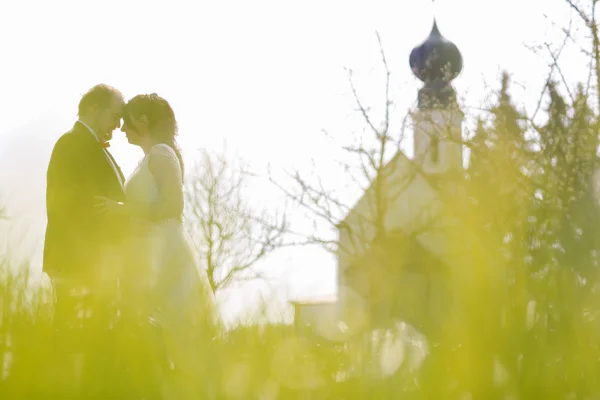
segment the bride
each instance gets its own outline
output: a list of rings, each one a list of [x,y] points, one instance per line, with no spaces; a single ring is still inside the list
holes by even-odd
[[[182,226],[183,201],[183,161],[175,140],[177,125],[173,110],[166,100],[155,94],[135,96],[126,104],[123,115],[124,124],[121,129],[126,135],[129,142],[142,148],[145,155],[125,186],[125,203],[102,198],[98,207],[105,212],[117,213],[130,221],[130,231],[124,253],[127,260],[121,271],[121,295],[125,313],[139,321],[146,321],[160,328],[160,342],[155,345],[164,349],[171,364],[169,390],[174,398],[192,398],[196,380],[203,373],[198,369],[211,363],[194,350],[203,344],[198,340],[212,338],[216,331],[218,318],[214,297],[205,274],[200,272],[194,252]]]

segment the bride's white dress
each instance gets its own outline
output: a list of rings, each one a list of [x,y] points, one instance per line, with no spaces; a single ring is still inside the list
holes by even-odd
[[[218,315],[213,294],[204,271],[200,270],[196,254],[181,221],[177,219],[170,219],[157,222],[138,220],[132,223],[130,241],[127,245],[129,252],[129,260],[123,272],[124,302],[130,301],[131,307],[142,319],[146,318],[156,324],[160,325],[162,333],[169,356],[174,364],[186,370],[193,367],[187,363],[192,361],[190,345],[195,342],[194,338],[212,334],[218,323]],[[137,203],[155,203],[161,201],[161,194],[148,164],[153,154],[170,157],[176,165],[179,175],[172,178],[181,181],[182,173],[177,156],[172,148],[165,144],[159,144],[154,146],[142,160],[127,182],[125,188],[126,201]]]

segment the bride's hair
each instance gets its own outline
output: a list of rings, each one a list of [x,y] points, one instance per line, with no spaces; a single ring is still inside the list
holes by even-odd
[[[180,164],[183,173],[184,167],[182,155],[177,143],[176,138],[178,132],[178,128],[173,109],[167,101],[155,93],[150,94],[144,94],[138,95],[129,100],[124,109],[123,116],[126,124],[130,118],[139,119],[142,115],[146,116],[149,130],[155,139],[172,147],[176,154]],[[134,126],[130,122],[129,126]]]

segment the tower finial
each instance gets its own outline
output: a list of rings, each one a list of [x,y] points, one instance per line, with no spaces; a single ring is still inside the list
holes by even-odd
[[[431,0],[433,11],[432,9],[433,21],[433,27],[432,31],[434,31],[441,35],[437,26],[436,12],[435,1],[436,0]]]

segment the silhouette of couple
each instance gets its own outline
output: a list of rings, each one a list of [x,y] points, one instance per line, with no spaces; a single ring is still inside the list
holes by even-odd
[[[154,327],[157,334],[147,350],[162,354],[165,370],[174,377],[162,397],[185,398],[198,397],[193,387],[198,362],[202,362],[190,348],[199,332],[215,329],[218,318],[213,295],[205,275],[199,270],[197,261],[182,226],[183,198],[183,161],[176,143],[177,123],[173,110],[166,100],[155,94],[137,95],[127,102],[118,90],[107,85],[96,85],[82,97],[78,109],[78,119],[71,130],[61,136],[55,144],[47,171],[47,225],[44,250],[44,271],[52,281],[56,299],[55,318],[71,326],[77,318],[75,304],[84,301],[92,308],[96,331],[86,334],[98,339],[96,357],[84,354],[87,393],[106,394],[111,382],[103,382],[99,372],[114,360],[115,344],[107,344],[106,337],[113,328],[128,323],[130,328],[146,324]],[[120,128],[131,144],[142,148],[145,155],[132,175],[127,180],[108,149],[113,130]]]

